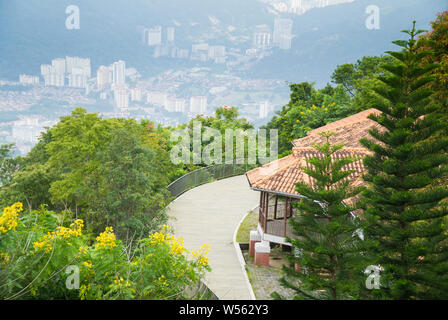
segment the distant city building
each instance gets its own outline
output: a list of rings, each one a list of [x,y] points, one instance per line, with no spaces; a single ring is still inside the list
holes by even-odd
[[[40,80],[38,76],[35,76],[22,74],[20,75],[19,76],[19,83],[24,84],[26,84],[35,85],[40,83]]]
[[[158,106],[165,106],[166,102],[167,97],[168,99],[168,94],[165,92],[149,92],[148,94],[147,92],[147,97],[146,101],[149,105],[150,104]]]
[[[258,25],[260,26],[256,26],[253,35],[253,48],[259,49],[263,49],[268,48],[271,46],[271,33],[270,28],[266,25]]]
[[[41,65],[41,74],[43,77],[45,86],[56,86],[60,87],[65,85],[65,73],[56,72],[55,65],[52,61],[52,65]]]
[[[109,67],[104,66],[100,66],[97,72],[97,86],[99,90],[103,90],[109,86],[112,82],[112,73]]]
[[[65,74],[63,73],[57,73],[55,72],[55,68],[51,65],[41,65],[41,74],[44,80],[45,87],[46,86],[54,86],[61,87],[65,85]]]
[[[125,84],[125,74],[126,70],[125,61],[120,60],[118,61],[113,63],[110,68],[111,68],[112,72],[112,83],[115,84]]]
[[[174,97],[169,97],[166,99],[165,106],[164,105],[166,111],[167,110],[169,112],[178,112],[185,113],[185,99],[182,99]]]
[[[302,14],[314,8],[320,8],[328,6],[333,5],[344,3],[350,3],[355,1],[353,0],[290,0],[289,5],[289,12],[297,14]]]
[[[146,43],[150,46],[156,46],[162,44],[162,28],[161,26],[157,26],[157,27],[151,29],[147,29],[148,42]]]
[[[269,114],[270,113],[274,111],[274,106],[269,102],[271,101],[264,101],[259,104],[259,118],[261,119],[266,118]]]
[[[52,67],[53,72],[59,74],[64,74],[65,76],[66,70],[66,60],[62,58],[60,58],[52,60]]]
[[[40,127],[38,118],[24,118],[26,119],[19,120],[14,122],[12,128],[12,136],[14,140],[20,143],[24,142],[28,142],[33,144],[37,143],[40,132],[44,129],[42,125]]]
[[[51,65],[41,65],[41,74],[44,79],[45,86],[59,86],[57,87],[65,86],[65,78],[68,77],[68,85],[72,87],[82,88],[86,88],[87,82],[91,75],[90,58],[69,57],[53,59]]]
[[[114,98],[115,104],[118,108],[122,109],[126,109],[129,108],[129,94],[128,90],[124,84],[119,83],[114,85]]]
[[[167,30],[167,42],[169,42],[173,43],[174,41],[174,37],[175,31],[174,27],[168,27]]]
[[[130,91],[130,97],[131,101],[142,101],[142,89],[140,88],[131,88]]]
[[[198,44],[193,44],[192,47],[192,53],[205,52],[207,52],[208,54],[209,47],[208,43],[200,43]]]
[[[225,46],[209,46],[208,51],[208,59],[210,59],[214,60],[215,63],[225,63],[226,51],[226,50]]]
[[[205,96],[192,96],[191,98],[190,96],[190,101],[189,110],[191,113],[195,113],[200,114],[206,113],[207,109],[207,97]]]
[[[289,19],[276,18],[274,24],[273,44],[281,48],[282,49],[287,50],[291,48],[292,31],[293,21]]]
[[[87,87],[87,83],[88,77],[86,72],[88,72],[83,68],[75,67],[71,69],[71,73],[68,76],[68,86],[70,87],[81,88],[85,88]]]
[[[91,63],[89,58],[71,57],[67,56],[65,60],[66,60],[66,73],[70,74],[71,73],[72,73],[73,68],[81,68],[85,71],[82,72],[89,78],[91,77]]]

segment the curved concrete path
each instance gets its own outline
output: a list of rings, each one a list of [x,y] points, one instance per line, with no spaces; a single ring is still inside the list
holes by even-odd
[[[199,249],[203,243],[209,243],[211,247],[209,252],[210,264],[212,271],[207,273],[204,283],[221,299],[237,300],[242,299],[251,299],[250,290],[244,273],[238,258],[233,242],[233,235],[239,223],[246,213],[258,204],[259,194],[250,189],[246,177],[242,175],[221,180],[200,186],[186,192],[172,202],[167,209],[170,217],[170,224],[174,229],[175,235],[184,239],[184,245],[189,251]]]

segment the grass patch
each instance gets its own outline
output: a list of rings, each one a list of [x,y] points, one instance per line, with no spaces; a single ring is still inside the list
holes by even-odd
[[[256,230],[258,225],[258,212],[253,211],[248,214],[242,222],[237,232],[236,241],[240,243],[249,243],[250,239],[250,231],[252,230]]]

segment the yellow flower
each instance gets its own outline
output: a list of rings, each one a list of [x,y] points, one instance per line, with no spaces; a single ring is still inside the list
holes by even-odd
[[[0,216],[0,234],[5,233],[6,233],[11,230],[15,230],[18,224],[18,213],[22,211],[23,211],[23,207],[22,203],[18,202],[13,204],[13,205],[9,207],[5,207],[2,216]]]
[[[86,261],[87,262],[83,262],[82,265],[86,266],[87,268],[91,268],[92,267],[92,263],[90,261],[90,263]]]
[[[210,248],[210,244],[206,243],[198,250],[192,251],[192,254],[196,259],[199,265],[204,267],[208,265],[209,263],[209,259],[207,256],[209,252]]]
[[[181,238],[174,238],[169,242],[171,249],[171,254],[176,255],[182,254],[185,250],[185,249],[183,246],[184,240]]]
[[[164,243],[166,239],[165,236],[165,234],[161,232],[156,232],[158,233],[154,233],[149,236],[151,245],[155,245],[160,243]]]
[[[96,239],[99,242],[95,244],[95,248],[98,249],[107,249],[114,248],[116,245],[116,237],[114,233],[113,232],[113,228],[111,227],[106,227],[105,231],[101,233],[100,234]]]
[[[39,241],[33,242],[33,247],[36,249],[44,249],[47,254],[53,249],[52,243],[59,239],[68,239],[72,237],[78,237],[82,235],[83,220],[77,219],[74,223],[70,225],[70,229],[62,226],[58,226],[55,232],[50,232]],[[72,245],[72,243],[68,241],[67,245]]]

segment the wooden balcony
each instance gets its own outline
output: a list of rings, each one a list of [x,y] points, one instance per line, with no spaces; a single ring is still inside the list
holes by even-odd
[[[276,195],[272,196],[261,191],[259,211],[259,224],[262,230],[266,234],[272,235],[283,238],[289,237],[294,238],[291,227],[288,222],[288,219],[294,215],[294,209],[292,206],[292,198],[281,198]]]

